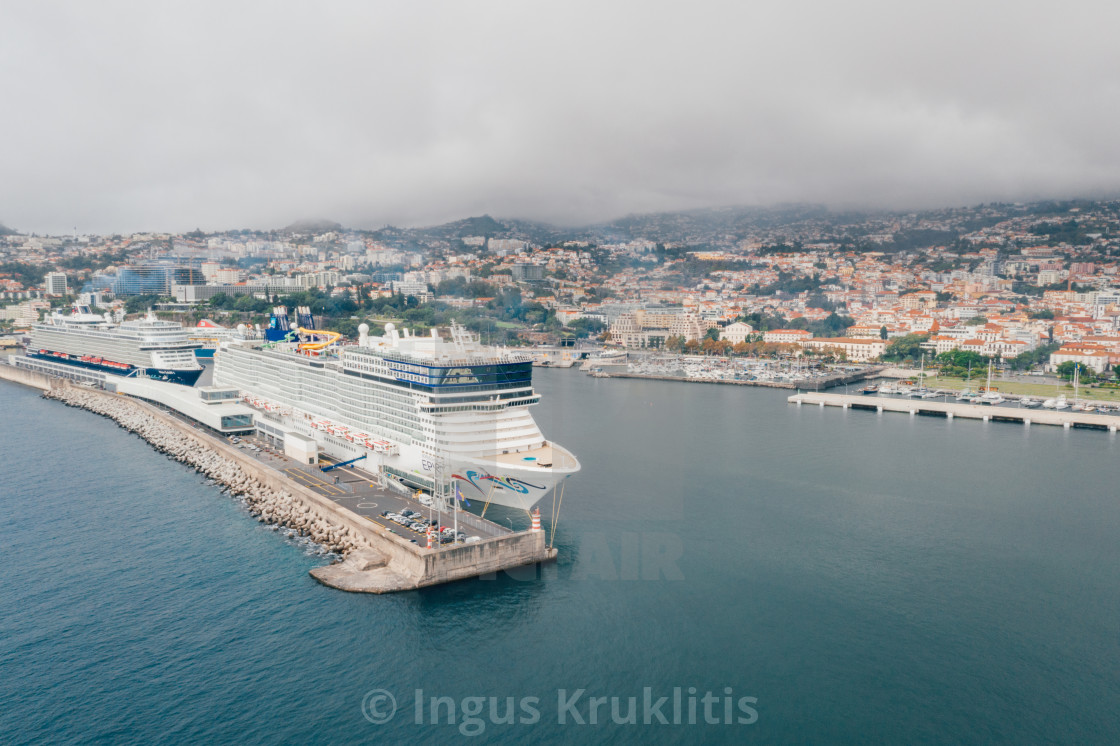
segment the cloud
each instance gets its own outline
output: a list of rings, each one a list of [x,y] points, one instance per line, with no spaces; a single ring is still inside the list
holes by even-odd
[[[1110,36],[1120,10],[1104,4],[954,3],[910,7],[899,3],[589,3],[242,3],[197,1],[178,3],[8,3],[0,27],[0,82],[5,114],[0,117],[0,219],[23,230],[62,231],[269,227],[307,216],[326,216],[356,226],[429,223],[481,213],[581,224],[629,212],[714,205],[812,201],[840,206],[918,207],[1049,196],[1114,194],[1120,184],[1120,146],[1111,129],[1120,114],[1119,55]]]

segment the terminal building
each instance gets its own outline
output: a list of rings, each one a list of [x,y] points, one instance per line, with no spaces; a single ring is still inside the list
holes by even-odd
[[[105,390],[137,398],[178,413],[211,432],[224,436],[253,434],[256,430],[254,410],[240,402],[237,389],[211,386],[195,388],[143,378],[110,376],[113,380],[106,381]]]
[[[237,389],[226,387],[191,387],[145,378],[119,376],[42,359],[14,355],[9,357],[9,363],[16,367],[67,380],[143,400],[164,409],[178,414],[206,430],[222,436],[249,435],[256,433],[256,411],[240,401]]]

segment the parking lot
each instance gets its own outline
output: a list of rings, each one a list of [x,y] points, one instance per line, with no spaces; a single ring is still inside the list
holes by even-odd
[[[421,546],[427,546],[426,532],[392,521],[385,513],[401,514],[410,510],[414,522],[422,521],[439,529],[456,527],[456,516],[451,512],[437,510],[394,490],[379,488],[376,476],[352,465],[338,467],[327,472],[297,462],[289,458],[262,437],[240,437],[234,445],[260,461],[280,471],[293,480],[331,499],[387,531],[398,535]],[[458,510],[459,528],[464,543],[510,534],[510,529]],[[321,455],[320,467],[336,463],[335,459]],[[443,546],[454,546],[455,542],[448,540]]]

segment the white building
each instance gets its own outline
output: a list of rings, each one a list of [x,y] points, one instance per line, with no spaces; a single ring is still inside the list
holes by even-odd
[[[622,314],[610,327],[610,341],[629,348],[660,347],[671,337],[682,337],[686,342],[701,339],[708,326],[695,312],[659,313],[639,309]]]
[[[812,334],[808,330],[792,329],[783,329],[764,332],[763,339],[765,343],[800,344],[811,338]]]
[[[744,343],[750,335],[754,333],[754,329],[751,325],[744,322],[735,322],[722,329],[720,335],[721,341],[728,341],[734,344]]]
[[[844,353],[847,359],[856,362],[863,362],[875,359],[881,356],[885,350],[888,342],[880,339],[863,339],[848,337],[841,337],[837,338],[814,338],[806,340],[802,344],[807,348],[820,350],[824,352]]]
[[[1076,362],[1084,365],[1099,374],[1103,373],[1109,366],[1110,357],[1109,353],[1103,350],[1073,349],[1064,347],[1051,354],[1050,359],[1051,370],[1056,370],[1063,362]]]
[[[65,274],[60,272],[50,272],[45,277],[44,284],[46,293],[50,295],[61,296],[66,295],[68,291],[67,279]]]

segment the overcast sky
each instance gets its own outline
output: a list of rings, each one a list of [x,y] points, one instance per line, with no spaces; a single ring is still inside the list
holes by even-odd
[[[705,2],[372,2],[18,2],[0,0],[0,221],[24,231],[51,232],[268,228],[319,216],[357,227],[429,224],[483,213],[575,224],[661,209],[805,201],[841,206],[924,207],[1043,197],[1116,195],[1120,186],[1120,4],[1113,2]]]

